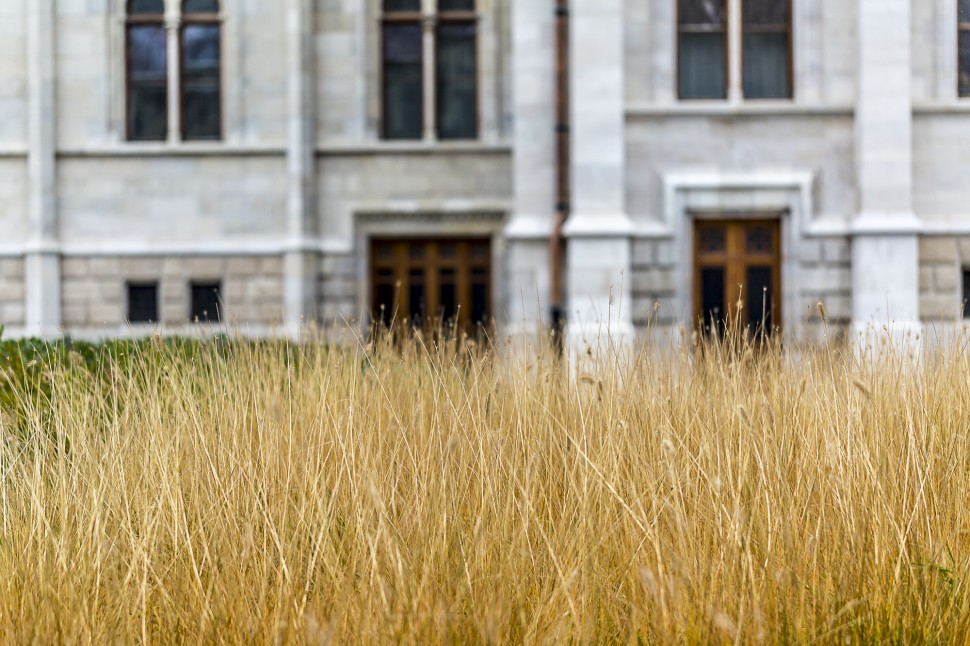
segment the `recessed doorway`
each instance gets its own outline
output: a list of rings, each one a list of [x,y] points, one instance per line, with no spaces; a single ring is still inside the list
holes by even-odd
[[[749,220],[697,220],[694,229],[694,319],[706,333],[722,334],[729,323],[736,320],[748,333],[769,335],[781,327],[781,232],[780,221],[776,219],[753,219]]]
[[[372,320],[389,328],[405,324],[412,328],[424,329],[437,326],[473,333],[490,322],[492,293],[491,276],[491,242],[489,238],[378,239],[371,240],[371,294]]]

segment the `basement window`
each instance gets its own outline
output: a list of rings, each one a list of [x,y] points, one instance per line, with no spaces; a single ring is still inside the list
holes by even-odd
[[[198,282],[194,281],[190,285],[191,298],[190,321],[195,322],[220,322],[222,318],[221,282],[217,281]]]
[[[128,282],[127,287],[127,317],[129,322],[134,324],[141,323],[153,323],[159,321],[158,310],[158,282]]]
[[[970,268],[964,268],[962,276],[963,276],[962,289],[963,297],[961,310],[965,319],[970,319]]]

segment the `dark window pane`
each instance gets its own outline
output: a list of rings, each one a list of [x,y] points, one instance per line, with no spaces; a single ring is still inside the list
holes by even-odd
[[[182,33],[182,53],[183,107],[182,122],[183,136],[186,140],[217,139],[221,136],[220,76],[220,29],[218,25],[205,25],[193,24],[184,27]]]
[[[489,314],[489,278],[488,271],[484,269],[476,269],[471,272],[471,319],[474,324],[484,324],[488,322]]]
[[[423,270],[411,270],[409,274],[409,314],[412,325],[418,326],[423,324],[425,317],[426,289],[425,280],[425,275]]]
[[[774,251],[774,234],[773,227],[766,225],[751,225],[746,228],[745,235],[745,246],[747,254],[755,254],[759,255],[772,254]]]
[[[488,259],[489,255],[489,244],[486,240],[482,242],[476,242],[472,244],[471,253],[472,258],[478,260]]]
[[[389,139],[421,139],[423,134],[422,39],[422,29],[420,24],[388,24],[384,26],[383,55],[384,60],[383,117],[384,136]]]
[[[970,31],[961,31],[959,34],[959,92],[960,96],[970,96]]]
[[[158,285],[155,281],[150,283],[128,283],[128,320],[132,323],[149,323],[158,321]]]
[[[790,97],[789,82],[789,50],[787,33],[756,33],[745,33],[743,47],[744,51],[743,62],[744,94],[745,98],[786,98]]]
[[[383,5],[383,10],[386,12],[395,12],[399,11],[412,12],[419,12],[421,9],[421,0],[384,0]]]
[[[457,289],[456,271],[451,269],[440,270],[439,277],[440,308],[443,321],[446,325],[454,321],[458,314]]]
[[[962,274],[962,295],[963,297],[961,311],[964,318],[970,319],[970,269],[964,268]]]
[[[188,14],[196,13],[211,14],[218,13],[219,9],[218,0],[184,0],[183,7],[183,13]]]
[[[772,316],[773,305],[772,301],[773,291],[772,268],[763,266],[750,266],[747,271],[747,281],[743,287],[747,294],[747,322],[750,330],[759,332],[763,330],[766,334],[770,333],[773,325]]]
[[[970,22],[970,0],[959,0],[959,22]]]
[[[725,0],[680,0],[679,9],[679,24],[684,25],[703,25],[724,26],[726,17]]]
[[[679,67],[679,94],[681,99],[717,99],[726,97],[725,38],[724,33],[680,33]]]
[[[132,79],[139,80],[166,80],[167,66],[167,40],[163,25],[133,25],[128,28],[129,50],[129,72]]]
[[[743,25],[748,26],[787,26],[789,22],[789,0],[743,0]]]
[[[726,251],[726,236],[727,234],[725,226],[706,226],[700,229],[699,236],[699,247],[701,252],[706,254],[715,253],[722,253]]]
[[[129,14],[134,15],[157,14],[164,14],[164,0],[130,0],[129,5]]]
[[[707,267],[701,269],[701,311],[704,329],[708,331],[720,332],[723,328],[724,319],[726,315],[725,300],[725,272],[723,267]]]
[[[192,282],[191,287],[191,303],[190,320],[201,322],[218,322],[222,320],[221,291],[221,282]]]
[[[375,308],[374,316],[375,320],[379,320],[385,327],[390,327],[395,313],[395,298],[397,292],[394,273],[391,269],[384,269],[377,272],[375,288]]]
[[[457,245],[453,243],[443,243],[439,246],[438,255],[440,259],[454,259],[457,254]]]
[[[167,105],[167,70],[166,37],[164,28],[160,25],[133,25],[128,28],[128,100],[127,113],[129,138],[133,140],[164,140],[167,135],[168,110]]]
[[[128,113],[130,140],[151,141],[165,140],[167,136],[167,94],[165,85],[132,84],[129,90],[129,98]]]
[[[456,11],[475,11],[475,0],[439,0],[438,5],[439,12]]]
[[[473,23],[445,24],[439,25],[437,37],[437,127],[439,139],[471,139],[477,137],[477,107],[476,58],[476,27]]]

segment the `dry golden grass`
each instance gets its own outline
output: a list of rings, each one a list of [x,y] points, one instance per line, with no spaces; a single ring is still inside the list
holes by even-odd
[[[546,351],[522,360],[420,345],[334,350],[238,344],[194,359],[150,345],[105,381],[68,368],[51,372],[52,395],[31,402],[23,421],[5,415],[0,456],[0,638],[3,642],[160,643],[494,642],[655,643],[686,642],[966,642],[970,637],[970,515],[964,503],[970,486],[970,355],[961,349],[918,372],[893,361],[862,368],[838,350],[787,358],[776,348],[746,351],[710,347],[661,355],[648,350],[622,366],[572,376]]]

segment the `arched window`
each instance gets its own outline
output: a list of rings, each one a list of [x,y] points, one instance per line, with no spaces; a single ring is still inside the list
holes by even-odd
[[[184,140],[216,140],[221,138],[222,130],[221,107],[221,40],[218,2],[214,0],[183,0],[180,55],[181,65],[181,113],[182,135]]]
[[[167,89],[168,79],[167,50],[163,0],[130,0],[128,6],[128,18],[126,30],[127,52],[127,135],[130,140],[165,140],[168,129]]]
[[[183,140],[219,140],[222,134],[221,101],[221,40],[219,6],[217,0],[183,0],[173,23],[167,25],[164,0],[128,0],[126,37],[127,63],[127,137],[134,141],[162,141],[176,134]],[[177,61],[170,70],[169,57],[173,49]]]

